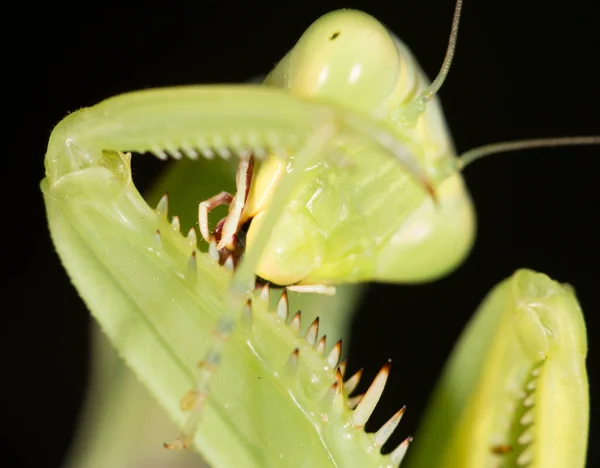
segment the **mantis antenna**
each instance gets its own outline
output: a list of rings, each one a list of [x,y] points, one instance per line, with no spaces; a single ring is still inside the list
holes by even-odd
[[[555,147],[570,146],[595,145],[600,145],[600,135],[595,136],[584,136],[545,138],[520,140],[494,143],[481,146],[469,150],[460,155],[457,162],[459,171],[463,169],[474,161],[493,154],[515,151],[526,149]]]
[[[456,168],[460,171],[475,161],[489,155],[527,149],[572,146],[595,145],[600,145],[600,135],[592,136],[557,137],[530,139],[501,142],[488,144],[468,150],[458,157]],[[455,7],[446,54],[439,73],[427,89],[407,107],[404,113],[415,117],[424,111],[426,105],[435,95],[439,91],[448,75],[455,53],[458,35],[463,0],[457,0]]]
[[[457,41],[463,0],[457,0],[455,7],[448,44],[445,57],[440,70],[438,74],[427,90],[422,93],[418,99],[418,100],[424,104],[431,100],[439,90],[447,77],[454,57]]]
[[[445,57],[439,72],[434,80],[425,91],[424,91],[401,111],[401,119],[407,124],[414,125],[418,116],[424,112],[427,103],[431,101],[442,86],[449,73],[450,68],[455,54],[459,28],[461,12],[462,12],[463,0],[457,0],[455,6],[449,39]]]

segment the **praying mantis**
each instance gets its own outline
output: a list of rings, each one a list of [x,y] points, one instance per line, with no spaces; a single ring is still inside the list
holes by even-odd
[[[71,118],[55,131],[50,141],[47,164],[49,179],[55,181],[51,187],[56,193],[65,187],[74,194],[77,193],[77,185],[68,185],[75,183],[75,177],[70,177],[70,175],[85,176],[86,170],[98,167],[114,169],[112,177],[117,180],[127,182],[127,169],[130,157],[122,153],[113,153],[105,154],[100,157],[91,153],[79,153],[78,139],[89,142],[94,149],[114,149],[110,145],[120,143],[119,138],[126,138],[127,144],[134,145],[130,149],[139,149],[138,143],[135,139],[135,134],[130,141],[127,134],[119,134],[120,129],[119,126],[111,127],[109,123],[105,129],[101,126],[93,126],[87,127],[88,121],[94,122],[94,113],[90,111],[86,117],[84,112],[77,115],[74,114]],[[360,144],[365,145],[373,151],[383,153],[388,152],[402,160],[404,153],[395,152],[396,148],[388,144],[390,139],[386,137],[385,141],[378,143],[378,146],[372,146],[372,140],[382,133],[375,130],[371,130],[369,121],[362,122],[359,117],[351,114],[347,115],[343,112],[339,115],[335,115],[334,119],[342,128],[346,133],[342,133],[345,137],[352,138],[366,133],[366,137],[359,141]],[[115,211],[121,219],[137,219],[135,212],[131,207],[119,207],[115,205]],[[317,131],[317,135],[323,138],[310,143],[315,146],[309,146],[308,154],[316,153],[320,150],[320,146],[331,136],[325,133],[320,136]],[[152,231],[156,238],[156,242],[162,242],[169,246],[170,239],[166,238],[164,229],[160,230],[156,229]],[[56,148],[67,141],[67,157],[60,159],[56,156]],[[197,264],[205,261],[198,258],[198,254],[192,254],[190,264],[193,271],[203,267]],[[130,110],[127,106],[127,101],[117,101],[112,102],[117,104],[117,111],[123,111],[127,119],[126,113]],[[240,293],[241,288],[247,286],[241,282],[233,283],[234,290],[232,296],[233,300],[237,299],[236,294]],[[173,128],[185,127],[185,120],[177,121],[177,114],[170,115],[174,120]],[[101,106],[96,109],[101,110],[100,115],[109,115],[111,110],[111,104],[107,103],[104,108]],[[213,93],[213,89],[205,95],[201,93],[199,97],[208,101],[213,97],[218,95]],[[172,95],[162,96],[165,100],[164,103],[177,98],[177,94],[175,91]],[[227,98],[231,95],[235,94],[235,88],[230,88],[225,95],[225,104],[227,104]],[[157,210],[160,216],[166,215],[166,210],[164,206],[159,206]],[[102,142],[105,137],[109,142],[109,146],[105,147],[99,147],[97,143]],[[296,110],[302,119],[304,110],[302,106],[298,106]],[[144,215],[141,224],[146,224],[145,229],[151,224]],[[416,173],[416,184],[415,191],[419,186],[419,175],[418,171],[412,171]],[[216,364],[216,359],[220,359],[220,353],[211,356],[215,361],[207,364]],[[263,101],[269,98],[269,93],[259,94]],[[133,105],[134,117],[138,117],[135,113],[135,95],[131,101]],[[236,306],[226,302],[223,306],[227,309]],[[149,104],[152,111],[152,105],[161,105],[161,101],[157,101]],[[163,130],[157,126],[152,129],[159,134]],[[199,96],[193,95],[184,95],[183,98],[196,98]],[[131,199],[134,207],[144,209],[138,206],[136,200]],[[174,246],[178,241],[175,240],[171,248],[175,250],[170,254],[175,255],[174,251],[177,250]],[[336,132],[335,128],[326,128],[325,131]],[[241,127],[244,125],[244,120],[235,123]],[[469,243],[469,237],[464,235],[465,244]],[[96,171],[98,177],[104,177],[101,171]],[[125,126],[129,125],[131,121],[124,119]],[[218,112],[220,109],[210,108],[211,112]],[[93,184],[95,179],[89,179],[87,184]],[[46,192],[50,197],[53,193],[46,188]],[[77,118],[82,114],[85,118],[78,121]],[[103,239],[100,237],[95,240],[100,243]],[[185,106],[186,99],[182,99],[182,105]],[[183,277],[188,276],[189,272],[184,272]],[[61,242],[56,235],[55,242]],[[118,114],[114,121],[119,122]],[[227,328],[231,325],[225,323],[224,327]],[[219,333],[224,334],[223,328],[221,328]],[[290,100],[289,105],[291,106],[295,103]],[[412,170],[411,164],[407,164],[408,168]],[[294,187],[295,184],[289,183],[290,187]],[[285,200],[288,197],[282,196],[280,198]],[[422,196],[428,195],[424,190]],[[404,163],[411,163],[407,160],[403,160]],[[64,243],[62,249],[67,249]],[[319,112],[324,109],[315,109]],[[274,199],[277,200],[277,191]],[[89,191],[89,186],[84,189]],[[159,249],[155,245],[154,250]],[[249,261],[247,265],[253,265]],[[121,194],[122,200],[125,195]],[[99,133],[102,138],[97,137]],[[257,91],[257,93],[262,93],[262,91]],[[143,101],[142,105],[147,105]],[[119,107],[122,103],[124,107]],[[240,277],[245,276],[240,273]],[[222,102],[216,105],[222,105]],[[309,111],[312,111],[309,105]],[[74,238],[69,240],[73,242]],[[96,236],[99,231],[95,232]],[[150,92],[147,96],[151,96]]]

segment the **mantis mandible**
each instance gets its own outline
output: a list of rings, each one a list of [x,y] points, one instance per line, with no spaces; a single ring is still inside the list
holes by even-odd
[[[298,52],[286,57],[267,79],[268,88],[228,86],[146,91],[117,97],[67,117],[54,131],[49,144],[47,163],[50,185],[55,190],[69,183],[71,174],[96,165],[125,164],[127,159],[106,159],[105,152],[127,150],[139,152],[150,151],[163,158],[168,153],[175,157],[237,153],[247,164],[240,171],[237,199],[232,195],[232,215],[223,224],[224,235],[212,249],[220,256],[224,249],[235,250],[234,237],[251,217],[244,257],[236,268],[225,313],[218,325],[216,343],[203,360],[203,374],[197,389],[193,415],[180,441],[185,447],[194,431],[208,387],[208,379],[217,366],[223,346],[254,282],[255,274],[282,286],[319,286],[352,281],[426,281],[451,271],[467,254],[474,235],[474,215],[435,96],[448,71],[455,43],[461,5],[458,1],[448,56],[437,79],[430,86],[405,47],[392,39],[379,23],[365,14],[349,11],[333,13],[315,24],[299,43]],[[381,49],[396,58],[398,66],[370,74],[370,49],[361,48],[364,29],[381,39]],[[338,87],[334,71],[353,74],[347,65],[359,55],[365,62],[365,72],[358,73],[357,83],[363,86],[358,94],[354,88]],[[468,154],[464,162],[489,152],[550,144],[595,143],[597,138],[521,142]],[[266,158],[252,185],[244,186],[253,158]],[[323,63],[330,65],[331,84],[324,80],[324,94],[316,93]],[[314,40],[335,44],[331,56],[314,54]],[[387,184],[403,196],[399,197],[373,190]],[[355,40],[356,47],[335,47],[348,37]],[[374,167],[380,170],[375,181],[364,178]],[[229,197],[219,197],[205,205],[206,211],[217,202],[227,201]],[[302,245],[301,240],[326,232],[325,240],[317,237]],[[322,28],[330,30],[333,22],[339,22],[329,35],[320,36]],[[291,257],[282,259],[268,254],[282,251]],[[207,224],[202,213],[200,224],[207,238]],[[195,253],[190,258],[190,269],[196,268]],[[286,81],[297,78],[299,83],[289,86]],[[372,184],[360,192],[361,182]],[[394,212],[394,225],[390,221],[389,212]],[[353,54],[337,57],[340,51]],[[285,85],[290,89],[273,89]]]

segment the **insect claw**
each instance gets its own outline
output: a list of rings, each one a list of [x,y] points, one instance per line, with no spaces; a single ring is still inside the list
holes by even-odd
[[[391,462],[398,466],[401,464],[408,449],[409,445],[414,439],[411,437],[407,437],[403,442],[399,444],[399,446],[391,452],[390,457]]]
[[[405,411],[406,407],[404,406],[398,411],[375,433],[374,438],[374,442],[377,447],[382,447],[386,443],[397,427],[400,422]]]
[[[217,245],[217,249],[221,250],[232,245],[234,238],[238,231],[242,214],[249,191],[254,163],[253,158],[246,160],[243,159],[239,161],[236,173],[236,192],[234,196],[229,195],[229,212],[223,225],[221,237]]]
[[[382,368],[377,375],[362,399],[354,411],[351,418],[353,426],[357,428],[362,428],[366,423],[372,414],[382,394],[389,375],[389,371],[392,363],[389,360]]]
[[[211,240],[208,223],[208,213],[219,206],[225,205],[229,205],[232,203],[233,197],[230,193],[223,191],[200,203],[198,209],[198,222],[200,231],[202,236],[206,242],[210,242]],[[219,250],[223,247],[218,247],[217,250]]]

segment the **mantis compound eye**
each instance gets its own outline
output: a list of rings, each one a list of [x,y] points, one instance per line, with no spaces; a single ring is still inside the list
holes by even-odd
[[[289,79],[288,86],[292,93],[313,97],[319,97],[352,106],[357,110],[370,113],[379,106],[392,92],[398,82],[400,71],[400,63],[395,43],[386,28],[369,15],[355,10],[339,10],[323,16],[309,27],[291,52],[288,75]]]

